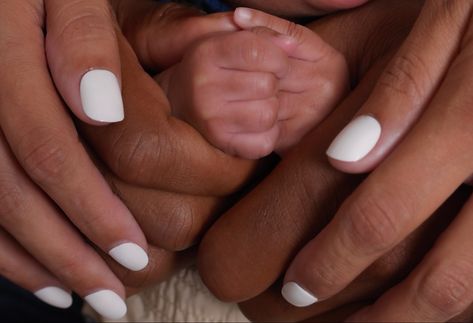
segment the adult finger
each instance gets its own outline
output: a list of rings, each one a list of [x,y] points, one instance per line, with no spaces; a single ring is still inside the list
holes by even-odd
[[[60,99],[50,78],[44,53],[44,42],[41,23],[43,15],[42,6],[36,7],[37,1],[4,1],[0,6],[0,67],[3,71],[0,77],[0,122],[3,133],[17,160],[29,176],[64,212],[83,234],[104,251],[111,254],[113,258],[131,270],[139,270],[146,266],[147,262],[146,250],[147,246],[145,237],[130,213],[121,201],[114,195],[79,141],[73,124]]]
[[[472,247],[471,232],[473,225],[473,201],[471,198],[458,216],[436,243],[434,247],[418,267],[410,274],[408,278],[385,294],[373,305],[352,316],[348,321],[361,322],[385,321],[410,322],[430,321],[441,322],[447,321],[459,315],[468,309],[473,303],[472,285],[473,259],[470,252]]]
[[[468,23],[473,4],[469,2],[443,0],[441,1],[427,1],[419,18],[410,35],[381,76],[373,93],[354,118],[334,140],[327,152],[333,165],[340,170],[350,172],[364,172],[373,169],[387,156],[406,134],[418,119],[443,80],[452,60],[457,53],[463,36],[463,31]]]
[[[31,292],[42,301],[52,306],[60,308],[67,308],[71,306],[73,301],[70,291],[66,288],[50,273],[23,249],[7,233],[0,229],[0,243],[2,247],[0,253],[0,274],[9,280]]]
[[[331,134],[335,133],[343,124],[361,105],[369,94],[375,82],[377,74],[373,73],[363,83],[326,122],[312,132],[299,144],[299,148],[289,153],[269,176],[225,214],[211,227],[200,244],[198,262],[200,273],[205,283],[218,298],[227,301],[242,301],[256,296],[273,284],[287,266],[294,254],[314,233],[319,231],[328,221],[331,214],[335,212],[339,204],[357,184],[358,179],[340,173],[332,169],[324,157],[324,151]]]
[[[172,117],[169,103],[160,87],[143,71],[130,47],[124,38],[120,37],[120,49],[123,70],[124,98],[127,107],[133,107],[127,110],[127,119],[120,123],[98,128],[81,124],[82,134],[109,168],[120,178],[126,182],[162,190],[199,195],[216,195],[223,196],[233,193],[244,185],[257,169],[258,164],[229,156],[212,146],[192,127],[184,121]]]
[[[136,53],[142,65],[149,69],[159,71],[170,67],[179,62],[192,44],[215,33],[228,32],[240,30],[233,20],[233,12],[210,14],[204,14],[199,10],[192,7],[174,2],[162,3],[151,0],[143,0],[138,2],[133,0],[112,0],[111,3],[115,10],[121,29]],[[159,41],[156,41],[156,35],[159,35]]]
[[[9,151],[2,137],[0,135],[0,194],[1,198],[0,211],[0,225],[39,262],[64,284],[86,299],[90,305],[107,317],[116,318],[123,316],[126,307],[123,301],[124,293],[122,285],[91,246],[87,243],[58,209],[51,202],[26,176],[17,164]],[[104,299],[109,299],[107,304],[102,303]],[[35,215],[31,216],[32,209]]]
[[[46,13],[46,49],[49,66],[56,86],[67,104],[78,118],[86,122],[90,122],[94,124],[118,122],[124,120],[124,112],[121,91],[120,60],[115,30],[116,24],[113,12],[107,0],[77,0],[73,1],[53,0],[44,0]]]
[[[187,249],[196,243],[204,232],[210,225],[218,214],[228,205],[229,201],[224,201],[216,197],[196,196],[180,194],[143,188],[127,184],[113,177],[111,181],[115,192],[126,204],[134,215],[137,221],[147,237],[150,244],[168,251],[175,251]]]
[[[281,295],[280,290],[282,282],[278,280],[271,288],[255,298],[241,303],[240,307],[246,316],[252,321],[262,322],[283,321],[304,321],[319,314],[323,316],[328,312],[338,313],[340,306],[360,302],[372,303],[382,293],[402,281],[432,248],[439,235],[447,228],[469,198],[472,190],[467,187],[462,187],[425,223],[406,239],[387,254],[378,260],[341,293],[325,301],[303,308],[294,307],[285,301]],[[358,310],[353,310],[348,314],[353,314]],[[318,319],[312,319],[318,323]],[[266,268],[259,269],[266,270]]]
[[[472,43],[465,43],[464,52],[458,56],[441,87],[423,117],[403,142],[384,163],[380,165],[342,206],[331,223],[297,255],[287,273],[283,292],[289,302],[302,307],[332,296],[341,290],[375,260],[388,251],[427,219],[470,174],[472,168],[469,150],[471,131],[469,127],[471,116],[470,111],[464,107],[469,105],[473,96],[465,85],[470,83],[473,63],[469,58]],[[457,156],[453,162],[451,156]]]

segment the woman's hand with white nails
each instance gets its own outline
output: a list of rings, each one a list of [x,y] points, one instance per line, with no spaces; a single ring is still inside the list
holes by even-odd
[[[110,36],[117,37],[116,54],[120,55],[118,40],[121,34],[104,27],[94,14],[102,14],[105,20],[113,16],[102,2],[76,7],[80,2],[50,1],[47,6],[41,1],[12,1],[0,3],[0,48],[0,62],[3,72],[1,77],[0,106],[2,136],[0,140],[2,171],[0,175],[0,224],[13,247],[0,260],[3,275],[34,293],[42,300],[58,307],[67,307],[71,301],[69,291],[73,291],[86,299],[92,307],[108,318],[118,318],[127,309],[124,305],[125,289],[117,276],[124,279],[128,287],[159,281],[183,263],[178,255],[147,244],[143,233],[127,208],[111,190],[82,145],[71,119],[53,81],[61,82],[58,72],[54,81],[49,75],[47,57],[57,70],[73,74],[69,95],[76,104],[82,95],[87,103],[109,104],[94,94],[97,89],[95,83],[116,94],[113,101],[121,102],[121,90],[117,86],[122,66],[118,64],[116,73],[95,69],[80,79],[75,79],[78,70],[60,60],[65,58],[55,52],[76,36],[83,47],[70,55],[75,55],[88,48],[88,37],[96,34],[86,33],[80,38],[84,30],[76,21],[82,19],[104,32],[108,45],[112,44]],[[181,249],[193,243],[221,204],[216,197],[196,197],[199,193],[212,191],[221,196],[228,194],[243,184],[255,166],[235,159],[236,166],[226,172],[228,178],[213,182],[202,181],[211,173],[218,171],[211,162],[219,161],[227,167],[229,160],[209,147],[201,137],[199,145],[194,145],[189,138],[199,140],[199,136],[193,131],[176,123],[188,138],[183,141],[204,155],[203,159],[196,155],[194,162],[196,170],[202,168],[200,178],[185,159],[192,157],[184,145],[180,168],[193,176],[182,175],[183,183],[177,183],[174,173],[166,171],[169,182],[194,195],[176,196],[168,192],[153,192],[147,189],[130,187],[117,179],[114,188],[124,191],[130,190],[142,199],[135,203],[128,201],[135,212],[148,205],[140,220],[155,238],[161,229],[164,234],[152,240],[162,247]],[[101,142],[109,153],[111,163],[119,169],[124,157],[132,152],[148,154],[147,146],[135,150],[131,144],[147,127],[141,123],[129,128],[138,132],[123,133],[124,128],[92,127],[103,131],[110,130],[114,135],[102,136]],[[136,64],[127,45],[127,59],[136,65],[130,78],[140,77],[144,80],[134,97],[144,103],[144,98],[135,96],[144,92],[155,101],[149,105],[160,107],[166,112],[169,108],[167,101],[158,97],[159,87]],[[132,171],[137,174],[142,170],[141,166],[147,167],[154,176],[147,174],[141,179],[167,185],[162,171],[153,167],[176,164],[170,159],[177,157],[173,149],[167,162],[158,154],[146,165],[142,163]],[[214,24],[202,26],[202,33],[221,25],[227,26],[228,19],[222,17]],[[149,213],[156,200],[160,202],[162,221],[154,221],[157,215]],[[47,23],[48,29],[48,57],[45,56],[45,38],[43,32]],[[54,28],[69,27],[64,32],[74,33],[65,39],[61,32],[54,33]],[[148,252],[153,256],[153,267],[147,266],[149,261]],[[209,166],[198,167],[208,157]],[[78,65],[88,63],[76,57]],[[117,149],[117,139],[124,140]],[[184,214],[184,209],[192,210],[191,214]],[[18,272],[18,267],[30,268]],[[51,9],[46,18],[45,8]],[[155,123],[149,125],[155,131]],[[178,215],[182,221],[175,221]],[[190,231],[182,232],[188,226]]]
[[[443,1],[426,1],[415,26],[399,51],[379,78],[374,89],[353,120],[335,139],[327,152],[332,164],[342,171],[361,172],[375,169],[368,177],[342,205],[331,222],[297,254],[285,275],[283,293],[287,300],[297,306],[304,306],[331,298],[345,288],[368,267],[402,241],[427,220],[434,212],[473,172],[471,149],[472,139],[470,106],[473,98],[470,85],[473,80],[473,40],[472,2],[447,0]],[[473,260],[469,253],[472,243],[471,235],[473,206],[470,199],[415,270],[405,279],[386,293],[374,304],[352,317],[352,321],[447,321],[466,310],[473,302],[472,286]]]
[[[10,254],[26,253],[20,262],[43,274],[22,276],[19,270],[8,270],[6,276],[35,293],[40,298],[56,306],[64,307],[70,303],[67,293],[71,290],[88,299],[93,307],[113,317],[123,316],[125,291],[123,285],[95,250],[93,245],[129,270],[141,270],[148,265],[147,242],[143,233],[127,208],[112,191],[88,155],[79,139],[71,118],[57,90],[59,89],[65,101],[78,111],[82,111],[81,93],[87,108],[97,112],[103,122],[122,119],[122,105],[119,76],[120,64],[115,64],[119,54],[112,14],[106,1],[21,1],[7,0],[0,3],[0,121],[1,132],[0,143],[0,199],[0,224],[7,238],[13,241]],[[101,291],[110,296],[110,308],[106,309],[92,296]],[[111,55],[96,51],[102,41]],[[97,103],[108,110],[98,111],[94,107]],[[84,235],[90,243],[84,242]]]
[[[86,122],[99,125],[122,121],[124,117],[124,110],[121,92],[120,58],[118,50],[116,30],[117,25],[113,11],[108,0],[81,0],[75,1],[53,0],[43,0],[46,14],[45,26],[47,30],[46,37],[46,51],[48,64],[55,84],[66,104],[78,118]]]

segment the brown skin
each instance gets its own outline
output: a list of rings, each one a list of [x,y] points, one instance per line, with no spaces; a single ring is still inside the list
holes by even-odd
[[[355,36],[366,35],[359,30],[358,22],[362,19],[367,19],[371,22],[363,26],[369,30],[377,29],[373,27],[385,23],[386,19],[379,16],[379,12],[386,12],[382,6],[378,7],[375,6],[369,10],[363,9],[351,15],[339,15],[338,17],[330,18],[325,21],[320,21],[314,26],[327,40],[334,39],[333,46],[350,55],[347,55],[352,70],[358,72],[353,75],[363,75],[371,64],[368,58],[375,60],[382,55],[389,49],[391,44],[381,41],[386,39],[382,32],[376,36],[372,35],[355,42]],[[388,286],[391,281],[401,276],[414,264],[418,261],[418,257],[410,257],[414,254],[422,255],[430,244],[429,240],[425,236],[421,235],[422,239],[412,239],[413,245],[407,243],[401,246],[393,253],[391,258],[387,257],[385,262],[379,262],[366,273],[366,280],[361,281],[367,293],[371,293],[368,298],[366,295],[358,295],[359,299],[371,299],[376,296],[383,287]],[[322,308],[316,306],[308,311],[306,310],[297,310],[289,307],[278,298],[274,300],[269,296],[270,303],[263,303],[269,306],[257,306],[271,293],[264,294],[253,301],[242,304],[243,309],[250,317],[261,320],[269,318],[284,318],[298,320],[309,317],[315,314],[338,307],[341,304],[354,301],[358,298],[354,296],[353,292],[347,291],[346,297],[340,296],[340,303],[326,305],[321,304]],[[338,173],[329,168],[325,161],[322,148],[320,148],[319,153],[315,154],[315,158],[320,160],[316,164],[320,167],[318,172],[322,179],[321,183],[326,183],[326,186],[320,187],[314,195],[320,197],[315,200],[320,202],[310,207],[320,208],[326,211],[335,208],[338,204],[349,191],[356,186],[357,180],[353,181],[350,177]],[[166,196],[156,191],[147,195],[141,194],[143,191],[138,188],[134,190],[130,185],[128,191],[123,189],[124,185],[120,182],[115,180],[122,187],[120,195],[122,196],[133,211],[139,222],[151,218],[158,219],[162,216],[166,217],[166,208],[163,208],[163,202],[169,200]],[[295,169],[306,169],[308,172],[314,172],[313,161],[301,163],[307,154],[314,156],[313,148],[306,148],[293,153],[291,158],[283,163],[278,169],[276,173],[271,176],[270,180],[276,183],[279,179],[286,183],[298,177],[294,174],[301,173]],[[139,274],[131,273],[125,273],[124,282],[137,287],[142,287],[149,283],[165,277],[165,275],[159,272],[159,268],[172,268],[173,258],[172,254],[166,259],[159,259],[160,263],[155,269],[151,265],[149,270]],[[266,200],[261,198],[262,194],[269,196],[272,203],[278,192],[284,193],[284,185],[273,185],[265,184],[257,190],[261,193],[254,192],[243,201],[241,205],[246,205],[251,212],[242,212],[239,216],[243,214],[247,214],[256,220],[260,217],[254,217],[256,208],[253,205],[264,207],[264,201]],[[399,35],[399,42],[409,28],[410,24],[415,16],[415,10],[411,15],[405,15],[406,21],[399,25],[395,24],[390,25],[392,29],[387,28],[384,32],[389,35]],[[267,271],[261,270],[266,274],[262,276],[263,281],[266,281],[265,286],[269,286],[272,280],[277,277],[281,271],[281,265],[274,266],[274,261],[279,262],[276,255],[272,260],[270,256]],[[345,36],[350,40],[364,48],[363,44],[370,43],[380,45],[376,50],[370,53],[359,51],[347,51],[347,41],[336,37],[341,35]],[[141,85],[136,85],[136,87],[124,97],[130,96],[134,98],[133,102],[140,103],[144,106],[153,106],[148,96],[144,96],[144,92],[140,92]],[[148,129],[152,131],[156,131],[154,127],[139,124],[142,120],[135,119],[136,125],[133,131],[144,131]],[[234,252],[239,249],[232,248],[223,251],[222,256],[230,254],[235,255],[235,268],[238,268],[238,262],[243,260]],[[368,93],[368,89],[365,89],[364,93],[359,92],[350,99],[354,102],[358,102],[357,105],[361,104],[362,100]],[[334,187],[348,187],[346,192],[339,192],[334,202],[331,193]],[[324,137],[320,139],[316,139],[316,143],[320,140],[321,142],[326,141],[323,145],[327,145],[329,136],[337,130],[335,127],[331,132],[324,133]],[[247,225],[251,226],[254,221],[246,217],[242,217],[241,225]],[[296,229],[295,233],[296,245],[301,243],[299,239],[303,236]],[[277,312],[271,313],[267,313],[261,309],[275,308]],[[156,201],[150,196],[159,196],[163,196],[161,201]],[[261,259],[261,253],[255,251],[256,253],[253,259]],[[151,216],[156,214],[153,210],[160,209],[159,217]],[[133,81],[130,85],[136,84],[136,75],[133,75]],[[145,226],[151,229],[148,235],[154,233],[151,226]],[[395,4],[395,8],[402,9],[403,6]],[[416,8],[410,3],[405,3],[406,6]],[[206,218],[205,212],[201,212],[202,218]],[[341,115],[343,121],[349,116]],[[105,150],[105,154],[111,154],[110,150]],[[327,215],[324,221],[327,221],[330,213],[326,213]],[[249,247],[255,249],[253,244],[249,243]],[[279,304],[280,306],[270,306],[268,304]],[[173,234],[179,235],[179,231],[174,231]],[[261,284],[259,282],[255,287],[260,288]],[[285,314],[281,313],[279,309],[284,309]],[[216,244],[222,246],[221,242],[216,241]],[[293,164],[297,165],[301,168],[294,168]],[[218,227],[210,232],[214,234]],[[433,237],[429,229],[428,236]],[[267,275],[269,273],[274,273],[274,278],[270,278],[273,274]],[[248,286],[248,280],[242,287]],[[351,31],[356,35],[350,35],[349,31]],[[310,147],[318,147],[312,143]],[[246,265],[239,268],[245,270]],[[375,17],[376,19],[369,20],[370,17]],[[336,28],[346,28],[346,30],[341,30]],[[138,91],[136,96],[132,94],[136,91]],[[205,204],[211,208],[211,203]],[[308,226],[311,232],[314,228]],[[152,158],[148,160],[152,165]],[[413,254],[411,250],[418,250]],[[347,186],[347,181],[352,184]],[[376,69],[380,70],[382,66],[380,66]],[[132,190],[137,194],[131,194]],[[287,171],[280,171],[281,168]],[[277,288],[275,295],[278,295]],[[356,78],[352,81],[356,83]],[[295,211],[295,207],[290,211]],[[233,210],[232,214],[237,214]],[[105,144],[102,148],[106,149]],[[274,216],[271,221],[274,222]],[[119,274],[120,278],[124,276]],[[313,214],[311,211],[308,215]],[[309,216],[308,220],[313,217]],[[343,124],[340,120],[339,124]],[[319,171],[323,169],[323,173]],[[210,241],[208,237],[206,241]],[[338,22],[343,21],[343,24]],[[287,173],[287,176],[282,174]],[[219,227],[225,229],[220,225]],[[236,271],[229,271],[228,273]]]
[[[290,306],[282,300],[279,293],[280,285],[276,285],[253,300],[242,303],[240,308],[252,319],[258,321],[294,321],[308,319],[312,321],[339,321],[368,303],[406,275],[413,268],[432,245],[437,236],[449,223],[452,215],[458,211],[469,194],[469,190],[462,190],[441,210],[446,214],[440,213],[398,247],[367,270],[364,275],[336,298],[307,309],[297,309]],[[316,154],[307,144],[305,149],[301,148],[298,153],[294,153],[289,161],[283,162],[269,179],[273,184],[282,181],[289,184],[298,173],[311,174],[318,166],[321,182],[325,184],[313,192],[318,198],[312,200],[319,201],[311,206],[312,212],[302,209],[308,215],[306,219],[320,228],[330,217],[330,210],[334,210],[346,194],[357,185],[358,179],[335,172],[327,164],[321,147]],[[265,184],[244,199],[238,210],[242,211],[238,216],[246,215],[239,224],[253,229],[258,211],[274,204],[279,194],[285,194],[280,197],[285,198],[288,194],[283,185]],[[167,258],[159,258],[157,267],[138,275],[131,273],[119,274],[125,282],[130,282],[136,287],[144,287],[147,283],[161,279],[172,272],[173,264],[177,264],[174,260],[171,252]],[[157,203],[152,200],[146,203],[147,197],[137,192],[136,196],[125,191],[121,194],[134,211],[139,222],[150,217],[149,210],[158,207],[163,211],[162,205],[166,198]],[[364,40],[380,45],[378,52],[366,53],[361,63],[351,56],[349,60],[357,63],[351,66],[361,76],[370,65],[366,57],[374,58],[382,56],[390,48],[380,41],[386,38],[380,34],[378,39],[369,37]],[[319,22],[316,28],[320,28],[319,33],[329,36],[331,32],[338,34],[335,26],[345,26],[349,31],[353,26],[337,23],[338,19],[345,19],[345,24],[350,17],[341,16]],[[368,94],[373,83],[368,80],[365,90],[356,92],[344,106],[354,111]],[[389,35],[397,34],[400,42],[408,29],[409,23],[416,15],[408,16],[402,25],[393,25],[391,30],[384,30]],[[223,257],[231,253],[236,259],[235,266],[241,270],[250,269],[239,252],[241,246],[228,249],[223,253]],[[274,261],[278,261],[279,254],[268,258],[267,268],[261,270],[264,282],[274,271],[277,277],[280,272],[274,270]],[[321,137],[309,146],[316,148],[318,144],[328,145],[329,136],[337,130],[335,126],[330,132],[321,131]],[[240,283],[245,287],[255,282],[244,280],[256,272],[253,266]],[[271,223],[277,222],[278,208],[287,209],[291,206],[276,205],[276,211],[271,213]],[[259,259],[275,246],[274,243],[271,248],[262,253],[256,250],[251,259]],[[473,317],[471,311],[467,311],[457,320],[468,321]],[[372,82],[384,65],[380,64],[373,69]],[[340,112],[338,120],[339,127],[347,117]],[[317,210],[323,210],[321,218],[314,219],[310,214],[318,214]],[[333,45],[343,49],[347,41],[341,41]],[[232,229],[232,234],[238,232],[234,227],[220,226],[222,230]],[[278,230],[260,231],[275,235],[277,241]],[[284,232],[279,241],[287,241],[287,227]],[[269,205],[264,205],[265,199],[261,199],[266,193],[269,198]],[[299,239],[303,234],[296,230],[293,238]],[[357,23],[361,17],[354,15],[352,23]],[[249,243],[249,250],[254,250],[256,244]],[[166,273],[159,272],[159,267],[168,269]],[[380,18],[372,23],[380,23],[386,20]],[[346,192],[340,191],[338,187],[346,187]],[[310,231],[318,229],[307,225]],[[297,209],[297,205],[291,208],[292,213]],[[260,240],[267,244],[264,235]],[[338,190],[338,194],[332,195],[334,189]],[[313,156],[307,164],[307,156]],[[237,272],[233,270],[225,273],[229,274]],[[222,242],[216,241],[216,244],[222,246]],[[243,266],[238,267],[239,260]],[[374,29],[368,25],[368,30]],[[241,205],[249,209],[244,210]],[[258,282],[255,287],[261,286]]]

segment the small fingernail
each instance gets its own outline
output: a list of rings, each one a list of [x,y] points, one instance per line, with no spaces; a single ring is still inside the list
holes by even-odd
[[[334,140],[326,152],[328,156],[333,159],[345,162],[356,162],[362,159],[371,152],[371,150],[375,147],[381,136],[381,125],[375,118],[365,115],[356,118],[345,127]]]
[[[115,247],[109,251],[109,255],[115,260],[123,266],[130,270],[135,271],[139,271],[143,269],[148,265],[149,259],[147,254],[141,247],[134,243],[124,243],[116,247]]]
[[[51,286],[52,287],[46,287],[34,292],[34,295],[42,301],[52,306],[63,309],[69,308],[72,305],[73,301],[71,294],[60,288]]]
[[[119,319],[123,317],[127,312],[127,308],[125,303],[120,296],[119,296],[114,292],[110,290],[102,290],[84,297],[84,298],[91,307],[100,315],[108,319]]]
[[[306,307],[318,302],[318,299],[313,295],[304,289],[294,282],[289,282],[284,285],[281,293],[283,297],[286,301],[294,306],[299,307]]]
[[[240,19],[244,20],[249,21],[252,19],[252,13],[250,9],[242,7],[235,9],[235,16],[239,18]]]
[[[297,40],[293,37],[286,35],[282,34],[278,34],[276,37],[280,43],[285,45],[288,46],[292,45],[297,43]]]
[[[101,122],[118,122],[124,120],[124,109],[120,85],[116,76],[111,72],[107,70],[97,70],[88,71],[82,78],[80,84],[80,92],[83,110],[84,112],[90,119]]]

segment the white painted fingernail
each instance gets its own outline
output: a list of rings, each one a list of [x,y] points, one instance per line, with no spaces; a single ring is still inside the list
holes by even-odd
[[[141,247],[136,244],[132,243],[124,243],[116,247],[115,247],[109,251],[109,255],[119,263],[123,266],[130,270],[135,271],[139,271],[143,269],[148,265],[149,259],[147,254]]]
[[[71,294],[60,288],[51,286],[52,287],[46,287],[34,292],[34,295],[42,301],[50,305],[55,307],[64,309],[68,308],[72,305],[73,301]]]
[[[305,290],[296,283],[294,282],[289,282],[284,285],[281,293],[285,300],[294,306],[299,307],[307,307],[319,301],[316,297]]]
[[[127,308],[125,303],[120,296],[110,290],[102,290],[89,295],[84,298],[91,307],[100,315],[108,319],[119,319],[123,317],[127,312]]]
[[[356,162],[362,159],[371,152],[371,151],[376,145],[381,135],[381,125],[376,119],[370,116],[360,116],[355,119],[344,128],[334,140],[327,151],[328,156],[333,159],[345,162]]]
[[[105,70],[91,70],[82,77],[80,84],[80,92],[83,110],[88,117],[93,120],[103,122],[118,122],[124,120],[124,109],[120,85],[117,78],[112,72]]]

